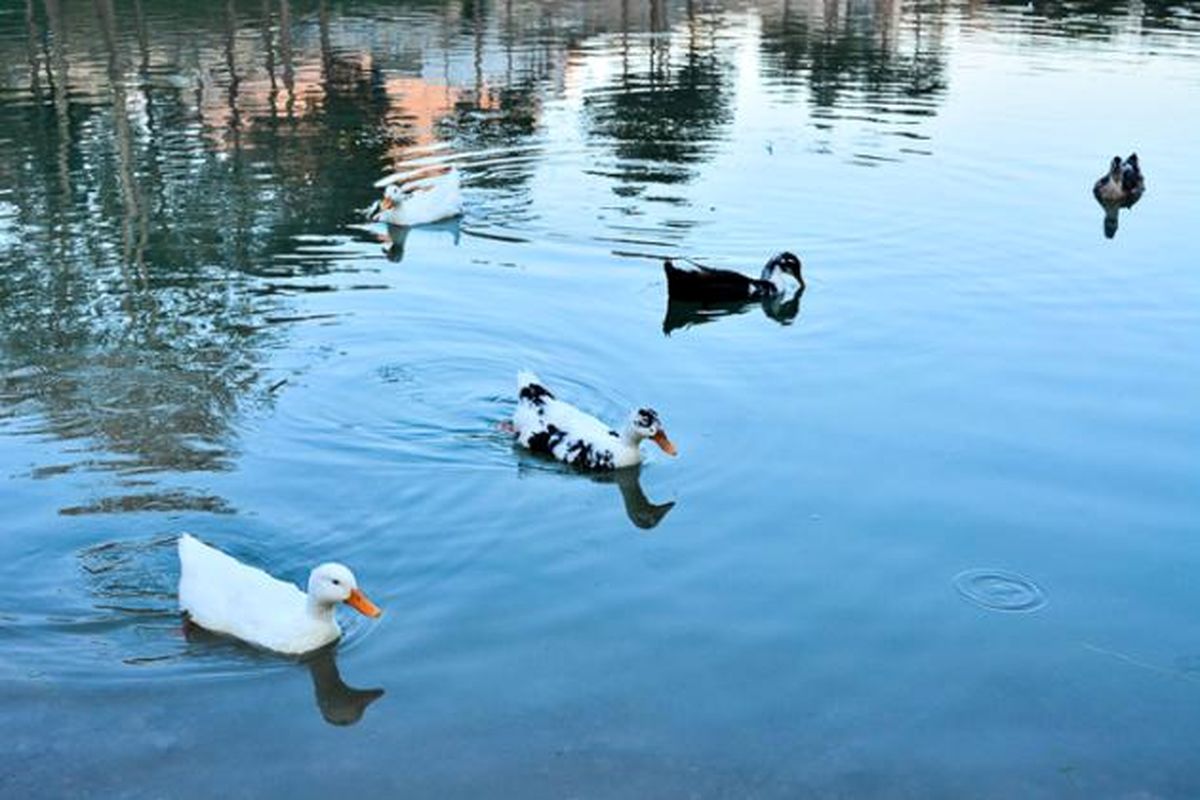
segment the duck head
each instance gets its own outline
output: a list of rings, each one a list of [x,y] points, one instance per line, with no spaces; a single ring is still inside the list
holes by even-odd
[[[1143,179],[1137,154],[1132,152],[1124,163],[1121,176],[1122,189],[1130,195],[1129,199],[1135,201],[1141,194],[1144,188]]]
[[[1119,181],[1122,173],[1122,161],[1120,156],[1114,156],[1110,164],[1109,178],[1115,181]],[[1134,155],[1134,162],[1136,165],[1136,155]]]
[[[663,451],[672,456],[677,455],[677,449],[667,436],[656,411],[650,408],[642,408],[637,410],[631,415],[625,438],[635,446],[645,439],[649,439],[659,446]]]
[[[310,574],[307,591],[310,607],[322,612],[331,612],[334,606],[340,603],[345,603],[366,616],[377,617],[383,612],[357,587],[355,576],[345,565],[334,563],[326,563],[314,568]]]
[[[390,184],[385,188],[383,197],[375,203],[371,210],[371,220],[376,222],[384,220],[394,211],[402,206],[404,201],[404,193],[397,184]]]
[[[800,259],[792,253],[785,251],[769,259],[763,269],[762,278],[777,284],[781,283],[780,276],[790,276],[798,285],[800,292],[806,287],[802,275],[802,267]]]

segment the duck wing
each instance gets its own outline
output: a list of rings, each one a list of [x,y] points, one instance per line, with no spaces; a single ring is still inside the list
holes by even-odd
[[[616,448],[620,443],[620,436],[601,420],[555,397],[533,373],[522,371],[518,377],[518,404],[513,420],[519,443],[528,449],[580,467],[597,469],[612,468]]]
[[[296,619],[302,619],[308,597],[295,585],[279,580],[256,568],[251,567],[187,534],[182,534],[178,544],[181,572],[178,595],[180,607],[193,622],[204,628],[276,650],[287,651],[286,642],[295,634]]]
[[[669,297],[679,300],[701,301],[714,301],[747,300],[753,298],[762,289],[760,281],[730,270],[719,269],[693,264],[682,267],[669,260],[664,263],[664,269],[667,279]]]

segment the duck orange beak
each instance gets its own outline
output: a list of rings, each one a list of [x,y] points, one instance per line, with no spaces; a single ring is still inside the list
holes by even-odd
[[[664,431],[661,430],[651,438],[661,449],[669,455],[673,456],[677,456],[677,450],[675,446],[669,439]]]
[[[355,588],[351,592],[349,596],[344,602],[361,613],[369,617],[375,618],[380,616],[383,611],[367,598],[359,589]]]
[[[385,210],[391,210],[395,204],[390,197],[384,196],[380,201],[380,207]]]

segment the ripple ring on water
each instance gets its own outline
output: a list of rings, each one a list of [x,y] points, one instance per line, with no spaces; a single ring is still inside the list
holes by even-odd
[[[986,609],[1007,612],[1030,612],[1038,610],[1046,604],[1046,595],[1036,583],[1018,574],[1002,570],[990,569],[971,569],[957,574],[953,580],[955,588],[963,598]]]

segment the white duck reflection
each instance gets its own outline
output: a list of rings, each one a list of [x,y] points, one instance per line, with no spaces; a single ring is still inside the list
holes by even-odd
[[[407,240],[415,228],[389,224],[379,238],[384,247],[384,252],[388,260],[395,263],[401,262],[405,256]],[[461,233],[460,218],[454,218],[420,226],[421,235],[428,233],[449,235],[455,248],[459,245]]]

